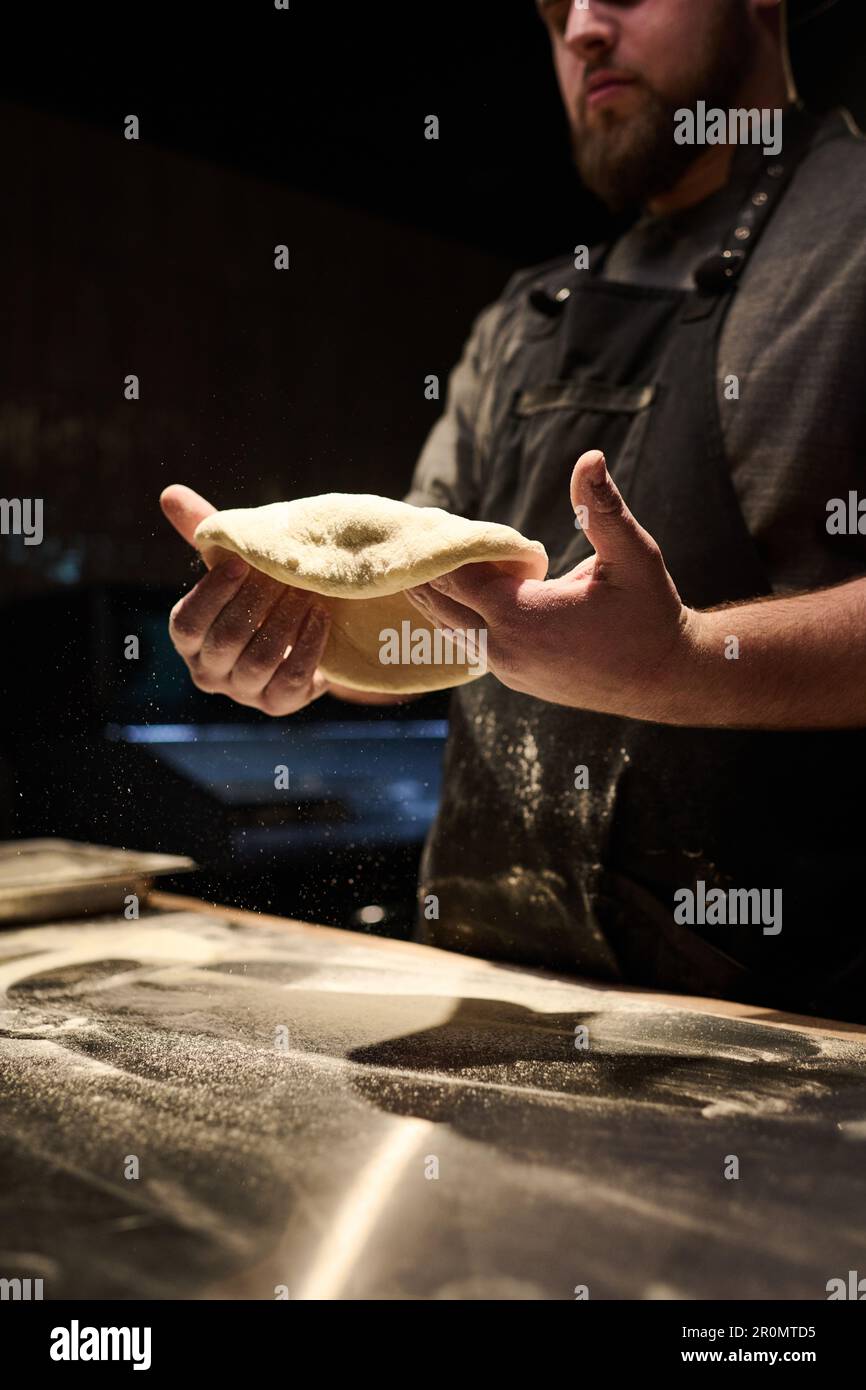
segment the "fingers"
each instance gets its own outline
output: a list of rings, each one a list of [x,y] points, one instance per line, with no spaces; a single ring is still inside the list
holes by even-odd
[[[205,692],[226,694],[238,702],[275,715],[291,713],[327,691],[327,681],[317,669],[327,642],[331,615],[309,593],[288,587],[250,568],[236,556],[207,574],[175,607],[170,618],[171,639],[189,668],[194,684]]]
[[[172,609],[169,620],[169,630],[172,642],[187,662],[197,655],[211,626],[228,603],[238,594],[249,567],[238,557],[232,557],[202,578]]]
[[[243,654],[276,604],[283,601],[285,611],[295,611],[299,623],[311,600],[306,593],[286,586],[252,568],[240,588],[214,617],[203,637],[197,656],[198,665],[208,679],[223,682],[233,671]]]
[[[478,614],[451,600],[428,585],[422,585],[406,591],[406,596],[419,613],[436,626],[465,630],[485,626]]]
[[[583,454],[576,463],[571,480],[571,503],[605,572],[609,569],[639,576],[641,572],[658,569],[661,559],[657,544],[632,515],[607,471],[604,456],[600,451],[594,450]],[[602,577],[596,565],[595,578]]]
[[[291,713],[325,693],[328,683],[317,669],[325,652],[330,626],[330,616],[325,609],[313,604],[305,616],[290,654],[283,659],[261,694],[259,708],[272,715]]]
[[[512,608],[516,591],[524,580],[492,563],[480,562],[463,566],[425,584],[406,591],[407,597],[423,612],[438,624],[462,630],[484,627],[487,622],[495,623]]]
[[[316,610],[311,594],[282,586],[283,591],[264,619],[238,655],[229,672],[232,692],[244,698],[260,695],[285,660],[289,648],[297,649],[309,618]],[[313,665],[317,664],[320,653],[317,653]],[[307,651],[303,645],[300,652]]]
[[[192,545],[195,530],[199,523],[217,509],[205,499],[191,489],[182,484],[173,484],[164,489],[160,496],[160,504],[165,516],[185,540]]]

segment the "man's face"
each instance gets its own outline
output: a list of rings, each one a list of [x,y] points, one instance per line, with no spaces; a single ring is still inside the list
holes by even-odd
[[[584,182],[616,211],[670,190],[696,156],[695,149],[674,143],[674,111],[684,107],[693,109],[698,99],[724,109],[737,104],[735,98],[755,60],[756,44],[750,0],[590,0],[586,9],[569,0],[537,0],[550,34],[558,80],[571,129],[576,161]]]

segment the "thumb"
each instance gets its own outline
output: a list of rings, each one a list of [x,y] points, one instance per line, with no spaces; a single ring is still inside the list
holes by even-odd
[[[188,543],[194,546],[194,533],[199,523],[218,509],[186,485],[174,484],[164,489],[160,496],[160,503],[163,513],[171,524]],[[215,561],[221,557],[214,547],[209,552],[207,562],[209,569]]]
[[[597,449],[582,454],[573,470],[570,489],[572,505],[586,535],[603,566],[624,573],[639,573],[649,567],[658,568],[660,553],[656,542],[632,515],[607,470],[604,455]]]

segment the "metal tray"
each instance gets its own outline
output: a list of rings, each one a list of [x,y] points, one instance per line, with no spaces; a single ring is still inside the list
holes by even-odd
[[[144,903],[156,876],[193,870],[197,867],[193,860],[183,856],[133,851],[51,838],[0,842],[0,924],[48,920],[123,909],[126,895],[135,894]]]

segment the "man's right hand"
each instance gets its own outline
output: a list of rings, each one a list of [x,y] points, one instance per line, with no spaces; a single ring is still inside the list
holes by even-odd
[[[292,714],[331,689],[318,667],[327,642],[330,616],[311,593],[284,585],[247,565],[240,557],[225,554],[172,609],[169,624],[171,640],[188,667],[193,683],[204,692],[224,694],[239,703],[275,716]],[[197,524],[217,509],[184,485],[172,485],[164,490],[159,501],[166,518],[191,545]]]

